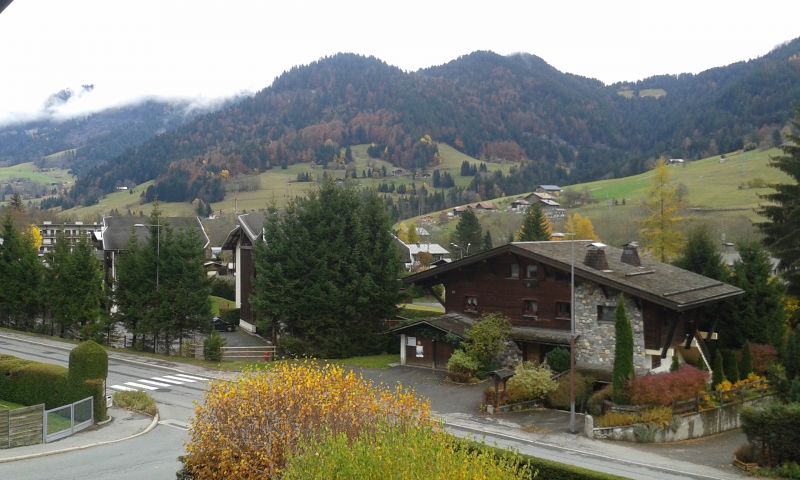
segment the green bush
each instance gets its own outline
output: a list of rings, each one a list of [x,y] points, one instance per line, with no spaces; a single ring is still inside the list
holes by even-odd
[[[712,368],[713,368],[712,377],[712,388],[723,382],[726,379],[724,371],[722,354],[720,350],[716,349],[714,356]]]
[[[218,362],[222,360],[222,348],[225,344],[225,340],[216,330],[212,330],[211,334],[204,340],[204,358],[209,361],[213,361]]]
[[[547,398],[547,402],[550,407],[565,410],[570,409],[570,377],[568,374],[561,377],[557,380],[558,385],[557,389],[550,393]],[[594,378],[576,372],[575,377],[575,394],[576,411],[584,411],[591,395],[594,382]]]
[[[539,365],[529,362],[523,362],[516,367],[514,376],[507,381],[506,388],[511,402],[539,401],[543,399],[557,388],[557,383],[552,378],[552,371],[545,365]]]
[[[453,353],[447,363],[448,377],[455,381],[462,382],[466,382],[475,376],[479,368],[479,362],[470,356],[462,349],[456,349]]]
[[[234,308],[236,309],[221,309],[219,313],[220,318],[225,321],[232,323],[235,325],[239,325],[240,321],[240,309]]]
[[[743,430],[751,444],[753,453],[760,465],[771,467],[793,462],[800,462],[800,450],[796,449],[800,441],[800,404],[796,403],[785,404],[781,403],[773,403],[762,409],[745,408],[740,411]]]
[[[222,280],[218,278],[214,278],[211,282],[211,290],[210,295],[215,296],[226,299],[231,301],[235,301],[236,299],[235,283]]]
[[[621,293],[617,301],[617,306],[615,314],[615,348],[613,368],[613,396],[616,403],[626,403],[628,399],[628,384],[634,378],[635,374],[633,362],[633,335],[630,322],[627,316],[625,309],[624,297]]]
[[[553,372],[559,373],[568,370],[570,366],[570,354],[569,350],[559,347],[548,352],[545,356],[546,362]]]
[[[85,393],[77,395],[81,398],[76,398],[74,401],[91,396],[93,397],[93,401],[95,422],[104,421],[107,417],[107,410],[105,396],[105,381],[101,379],[89,379],[84,382],[82,386],[78,386],[78,392],[82,391]]]
[[[115,392],[113,398],[114,405],[121,408],[130,410],[152,416],[156,415],[157,411],[157,407],[155,401],[147,392],[133,391],[124,391],[122,392]]]
[[[70,377],[74,382],[79,383],[91,379],[106,379],[108,371],[108,354],[104,348],[92,340],[88,340],[79,344],[70,351],[69,360],[69,371]]]
[[[607,386],[591,394],[587,403],[587,409],[590,414],[594,416],[597,416],[602,414],[604,410],[604,402],[611,399],[613,395],[613,385],[607,385]]]
[[[486,370],[490,370],[495,360],[505,347],[506,342],[510,333],[511,326],[507,318],[500,314],[491,313],[483,315],[478,322],[468,329],[465,334],[464,350],[471,357],[477,360],[479,364],[479,369]]]

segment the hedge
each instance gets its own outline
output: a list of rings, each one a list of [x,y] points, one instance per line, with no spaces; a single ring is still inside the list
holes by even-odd
[[[103,380],[73,381],[68,370],[61,366],[34,362],[13,357],[3,356],[0,360],[0,391],[4,400],[27,405],[32,405],[44,403],[46,410],[66,405],[90,396],[94,397],[95,421],[103,421],[106,417],[106,412]]]
[[[80,382],[92,379],[106,379],[108,372],[108,354],[104,348],[92,340],[88,340],[79,344],[70,351],[69,360],[69,372],[71,377],[74,382]]]

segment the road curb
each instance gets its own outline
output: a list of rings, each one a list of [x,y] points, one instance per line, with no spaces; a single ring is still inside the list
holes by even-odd
[[[641,463],[604,454],[567,447],[500,432],[482,430],[476,427],[456,422],[449,421],[441,417],[437,417],[444,425],[454,428],[489,437],[494,436],[499,437],[518,442],[537,446],[549,449],[558,450],[591,457],[617,462],[621,464],[625,464],[637,466],[672,474],[682,475],[686,478],[691,478],[713,480],[729,480],[729,478],[690,472],[649,464]]]
[[[72,447],[56,450],[0,459],[0,463],[6,463],[36,458],[74,451],[87,449],[95,447],[117,443],[129,440],[148,433],[154,429],[158,424],[159,418],[159,414],[157,413],[147,428],[130,436],[119,439],[92,443],[84,445]]]

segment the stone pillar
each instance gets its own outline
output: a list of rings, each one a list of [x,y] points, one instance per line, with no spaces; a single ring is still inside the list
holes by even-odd
[[[594,424],[593,417],[587,414],[583,416],[585,421],[584,428],[584,432],[586,436],[590,439],[594,438],[593,437],[593,432]]]
[[[406,335],[401,333],[400,338],[400,364],[402,365],[406,365]]]

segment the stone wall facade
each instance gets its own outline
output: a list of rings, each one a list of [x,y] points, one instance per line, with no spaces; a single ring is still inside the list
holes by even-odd
[[[582,281],[575,285],[575,328],[578,336],[576,354],[576,363],[609,368],[613,366],[616,339],[614,322],[601,322],[598,318],[598,306],[603,306],[615,308],[619,297],[619,293],[610,294],[607,298],[602,288],[592,282]],[[645,352],[644,326],[642,311],[636,304],[630,296],[623,294],[626,312],[632,328],[633,336],[633,353],[634,367],[638,375],[648,372],[651,366],[651,361]]]

